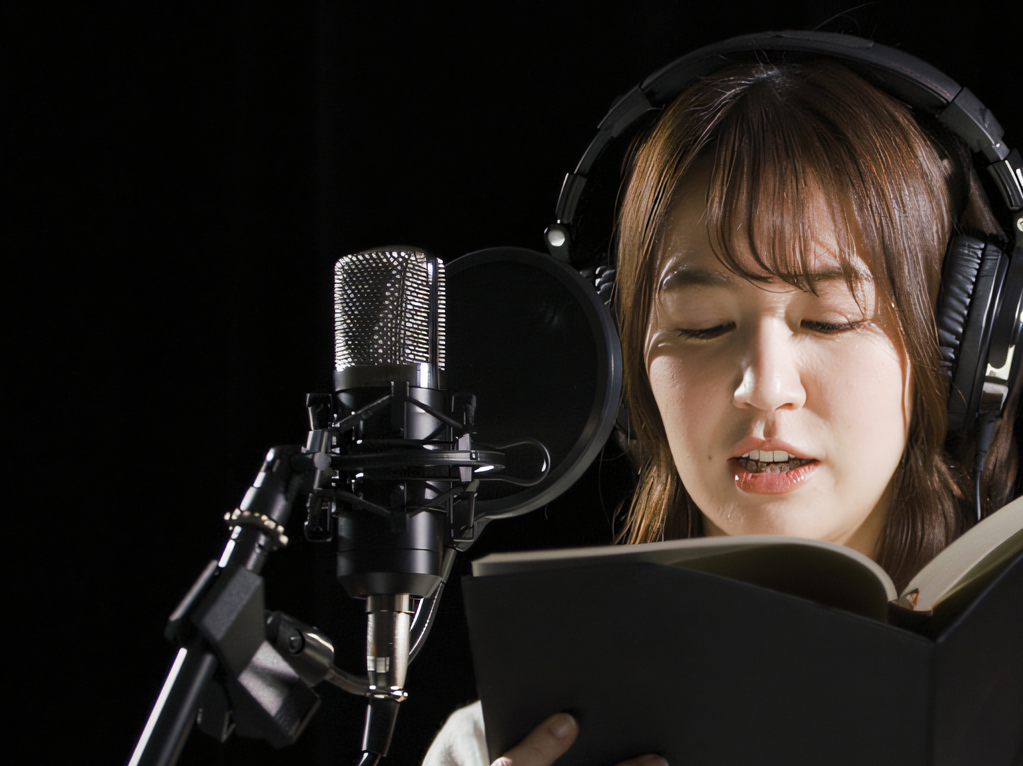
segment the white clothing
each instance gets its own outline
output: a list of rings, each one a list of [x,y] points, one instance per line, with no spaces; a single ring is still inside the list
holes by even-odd
[[[423,761],[421,766],[489,766],[490,762],[486,743],[481,703],[477,701],[452,713],[443,726],[431,745]]]

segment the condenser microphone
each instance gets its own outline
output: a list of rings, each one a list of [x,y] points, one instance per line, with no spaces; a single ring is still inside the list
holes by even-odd
[[[337,576],[349,595],[367,599],[367,672],[371,693],[402,698],[409,653],[409,638],[413,599],[429,595],[443,578],[446,512],[434,502],[458,479],[457,469],[416,464],[433,446],[436,452],[452,442],[451,424],[440,418],[451,408],[442,385],[445,340],[444,263],[418,250],[395,247],[341,257],[335,267],[335,358],[334,387],[341,418],[360,417],[350,430],[341,434],[340,455],[352,465],[332,477],[337,488]]]
[[[453,521],[468,512],[467,524],[471,527],[475,492],[474,469],[486,467],[471,444],[473,397],[451,397],[444,389],[445,345],[445,264],[419,249],[393,246],[342,257],[335,265],[335,365],[332,394],[309,396],[310,432],[305,451],[315,453],[316,472],[305,531],[311,540],[330,540],[336,532],[337,578],[350,596],[366,600],[366,685],[368,701],[360,764],[376,763],[388,751],[400,702],[407,697],[404,687],[408,664],[426,637],[454,558]]]

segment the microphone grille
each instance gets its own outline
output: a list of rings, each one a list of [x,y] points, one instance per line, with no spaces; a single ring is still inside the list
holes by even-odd
[[[445,365],[445,283],[443,262],[418,250],[389,249],[363,252],[342,257],[335,265],[335,364],[338,371],[354,366],[392,364],[431,363],[442,369]]]

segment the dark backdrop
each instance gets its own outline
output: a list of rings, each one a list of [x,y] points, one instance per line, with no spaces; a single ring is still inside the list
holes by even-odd
[[[488,246],[511,244],[540,249],[564,172],[572,168],[612,100],[650,72],[692,48],[739,33],[775,28],[812,28],[855,3],[839,1],[694,3],[635,0],[598,13],[594,3],[548,3],[527,11],[519,6],[418,4],[416,11],[381,3],[274,3],[257,0],[243,3],[97,5],[81,3],[6,15],[19,85],[8,104],[13,141],[7,293],[6,417],[14,468],[8,547],[8,669],[16,684],[20,729],[44,758],[51,748],[125,762],[174,653],[160,636],[166,616],[224,539],[223,512],[236,506],[268,446],[304,439],[304,393],[328,386],[332,355],[331,265],[345,252],[396,242],[419,244],[447,258]],[[1011,2],[900,2],[882,0],[826,25],[907,49],[968,85],[1006,125],[1010,145],[1023,139],[1018,83],[1019,12]],[[410,673],[409,692],[391,762],[416,764],[447,712],[475,696],[456,583],[429,644]],[[610,542],[609,516],[628,488],[628,472],[611,450],[573,490],[541,512],[491,526],[471,555],[501,549]],[[268,602],[332,632],[345,665],[358,668],[363,619],[332,579],[330,553],[305,543],[295,527],[292,546],[267,567]],[[362,706],[328,687],[321,711],[295,749],[276,752],[259,742],[233,740],[222,748],[196,733],[185,750],[184,763],[342,763],[356,755]]]

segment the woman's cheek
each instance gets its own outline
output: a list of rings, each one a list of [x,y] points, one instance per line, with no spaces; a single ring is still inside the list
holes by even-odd
[[[652,391],[666,429],[675,418],[675,410],[679,409],[685,397],[685,388],[679,366],[673,357],[663,354],[654,358],[649,366],[648,374]]]
[[[673,356],[663,354],[654,359],[649,370],[650,382],[672,453],[678,456],[678,450],[685,450],[684,428],[687,406],[692,399],[692,382],[686,372],[686,366]]]
[[[722,394],[726,389],[713,363],[700,363],[696,360],[664,355],[652,361],[649,371],[651,385],[675,462],[678,466],[698,465],[713,454],[713,433],[720,430],[721,418],[728,414],[720,411],[730,405],[730,399]]]
[[[830,374],[826,377],[829,393],[821,397],[825,402],[819,411],[823,419],[835,425],[834,435],[841,441],[836,446],[851,458],[856,467],[890,477],[904,451],[910,416],[908,374],[906,367],[889,341],[868,336],[833,356],[830,362]]]

